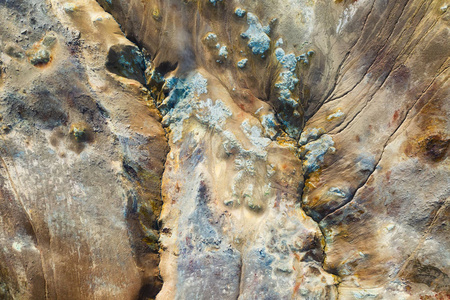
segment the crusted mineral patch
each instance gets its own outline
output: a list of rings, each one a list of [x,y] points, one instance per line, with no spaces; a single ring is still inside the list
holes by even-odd
[[[446,1],[392,0],[341,1],[235,0],[164,1],[114,0],[45,1],[28,0],[0,2],[0,217],[0,299],[242,299],[446,299],[450,297],[449,216],[450,181],[449,84],[449,11]]]

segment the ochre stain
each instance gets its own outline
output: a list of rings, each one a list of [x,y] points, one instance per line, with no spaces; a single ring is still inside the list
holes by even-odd
[[[397,121],[399,116],[399,112],[397,109],[394,113],[392,120],[393,123]]]
[[[421,141],[420,146],[424,155],[429,159],[435,162],[442,161],[446,157],[447,157],[450,144],[450,139],[446,139],[441,135],[434,135],[428,137]]]
[[[404,151],[404,153],[408,156],[412,156],[412,145],[409,143],[408,142],[405,146]]]
[[[305,188],[306,186],[307,191],[311,191],[317,188],[322,185],[322,182],[320,177],[321,173],[321,171],[320,169],[316,171],[312,173],[311,173],[309,177],[305,183]]]
[[[436,293],[433,295],[426,295],[420,296],[420,300],[449,300],[450,298],[450,293],[446,292],[439,292],[441,293]]]
[[[389,183],[390,179],[391,171],[389,170],[390,171],[386,172],[386,179]]]
[[[443,161],[448,155],[450,151],[450,139],[440,132],[435,133],[430,135],[424,136],[419,135],[407,140],[402,146],[401,150],[406,156],[411,157],[418,157],[426,162],[431,163],[437,163]]]

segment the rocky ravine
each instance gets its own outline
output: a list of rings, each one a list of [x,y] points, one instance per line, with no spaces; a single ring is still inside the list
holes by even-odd
[[[0,127],[0,299],[296,299],[446,299],[450,297],[450,217],[449,42],[450,4],[445,1],[387,0],[334,1],[330,0],[269,1],[191,0],[139,1],[135,0],[15,1],[0,1]]]

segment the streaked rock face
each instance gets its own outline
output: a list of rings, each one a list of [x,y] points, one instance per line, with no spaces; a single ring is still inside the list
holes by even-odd
[[[95,3],[54,3],[31,2],[5,2],[1,5],[2,49],[2,70],[1,103],[2,127],[0,171],[1,177],[1,219],[0,299],[128,299],[156,295],[161,284],[158,278],[158,244],[157,219],[160,209],[160,181],[168,148],[160,117],[147,90],[136,81],[108,72],[109,49],[132,49],[120,63],[127,65],[135,46],[122,35],[116,22]],[[38,52],[47,51],[50,58],[36,62]],[[133,67],[126,72],[142,76],[143,71]]]
[[[0,164],[0,299],[340,299],[446,299],[450,297],[449,214],[450,182],[449,145],[449,32],[450,10],[446,1],[316,0],[285,1],[179,0],[152,1],[118,0],[39,1],[29,0],[0,3],[1,46],[0,109],[1,117]]]

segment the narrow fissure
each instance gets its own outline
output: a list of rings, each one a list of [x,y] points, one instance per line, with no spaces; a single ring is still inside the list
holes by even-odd
[[[177,67],[177,64],[172,65],[168,62],[164,62],[155,68],[151,64],[152,57],[148,53],[144,47],[139,43],[137,39],[129,35],[125,32],[123,27],[105,7],[103,1],[97,1],[106,12],[110,13],[119,26],[119,27],[126,38],[139,50],[139,54],[143,59],[143,66],[138,66],[135,69],[142,71],[139,76],[126,76],[129,74],[118,74],[118,75],[138,80],[148,91],[150,98],[155,108],[159,111],[158,106],[158,100],[161,93],[163,93],[161,84],[153,84],[155,83],[152,79],[149,70],[153,69],[165,74],[173,70]],[[153,229],[157,231],[158,235],[158,239],[162,229],[162,225],[160,222],[160,216],[163,204],[162,189],[162,180],[166,167],[167,156],[170,152],[169,133],[166,127],[163,126],[166,141],[167,153],[163,163],[163,173],[162,173],[159,185],[159,196],[157,200],[160,203],[158,209],[159,215],[154,215],[157,221]],[[157,264],[158,272],[158,278],[161,284],[154,285],[147,283],[143,283],[138,296],[138,300],[143,300],[155,297],[161,290],[163,283],[163,279],[159,270],[159,260]],[[158,250],[157,252],[161,251],[161,246],[158,240]],[[114,67],[109,67],[110,71],[115,72]],[[139,179],[139,175],[135,173],[137,181]],[[118,57],[112,57],[112,59],[118,60]],[[133,169],[132,174],[137,172]],[[108,62],[105,63],[108,67]],[[109,53],[108,58],[111,56]]]
[[[148,70],[150,66],[148,64],[151,58],[146,57],[146,69],[143,73],[145,80],[143,84],[149,91],[155,106],[158,110],[158,101],[163,93],[162,88],[163,84],[155,83],[152,79]],[[305,192],[305,186],[301,187],[299,185],[299,201],[303,211],[315,222],[320,230],[322,236],[321,237],[324,241],[322,248],[323,259],[320,263],[322,268],[326,259],[326,244],[325,235],[322,227],[320,224],[320,220],[316,220],[308,211],[304,209],[304,205],[302,202],[302,198]],[[341,69],[347,60],[354,46],[358,43],[359,39],[357,40],[345,55],[338,68],[334,85],[325,96],[323,101],[316,107],[315,112],[319,111],[321,107],[333,93],[337,85],[340,75]],[[152,66],[151,68],[164,76],[164,74],[173,70],[177,67],[177,64],[173,65],[168,62],[160,64],[159,66]],[[242,291],[243,262],[241,257],[240,263],[239,288],[238,298]],[[123,34],[139,48],[141,53],[145,53],[146,52],[134,37],[131,39],[124,31]],[[324,270],[338,277],[338,282],[336,285],[336,290],[339,299],[339,285],[341,281],[336,271],[330,270]],[[306,121],[314,116],[314,112],[307,118],[306,114],[303,117],[303,121],[300,127],[300,135],[303,131]],[[280,135],[284,135],[289,136],[283,126],[278,127],[279,132],[275,138]],[[366,22],[372,12],[374,3],[364,19],[364,27],[366,26]],[[278,112],[275,111],[275,117],[279,124],[283,124]],[[165,126],[163,126],[165,132],[166,140],[169,141],[169,132]],[[295,141],[297,150],[301,149],[298,139]],[[162,204],[162,191],[160,187],[160,192],[159,199]],[[305,173],[304,182],[308,180],[309,175]],[[365,184],[370,176],[370,173],[366,180],[355,192],[362,186]],[[343,95],[336,98],[329,99],[329,101],[333,101],[343,96]],[[167,153],[168,156],[170,152],[170,143],[168,142],[169,151]],[[159,223],[158,233],[160,233],[161,225]],[[307,112],[307,107],[302,110]],[[164,163],[164,173],[166,168]],[[371,174],[377,168],[375,167]],[[123,32],[122,25],[120,27]],[[161,216],[157,216],[158,220]],[[273,110],[275,108],[271,105]],[[100,4],[103,1],[99,1]],[[341,207],[345,205],[345,202]]]

